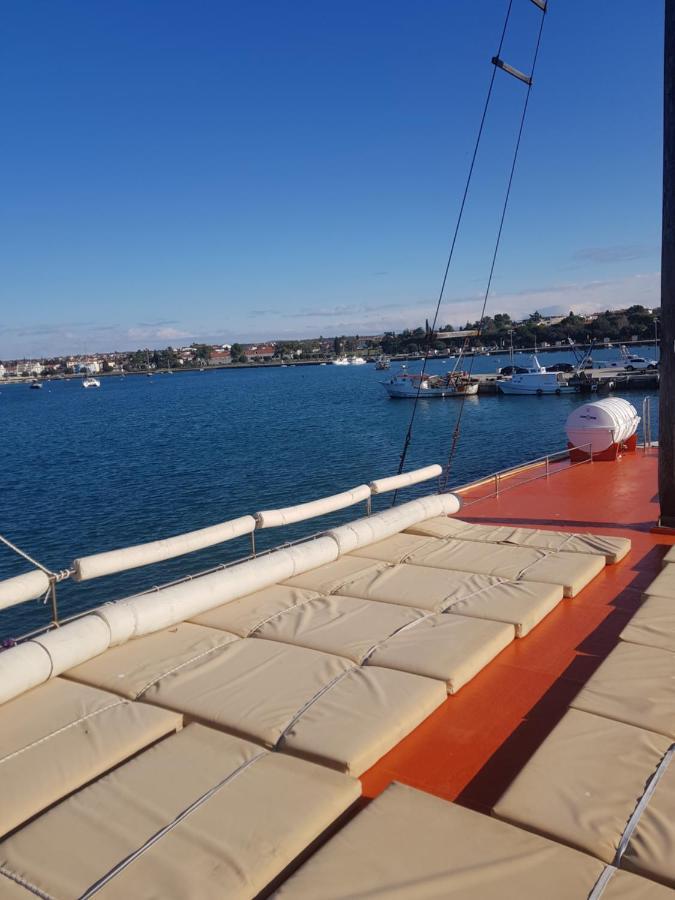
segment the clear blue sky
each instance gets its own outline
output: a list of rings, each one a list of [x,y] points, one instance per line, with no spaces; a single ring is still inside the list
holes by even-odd
[[[4,5],[0,37],[2,117],[0,231],[0,357],[177,344],[200,338],[226,341],[355,332],[363,334],[421,324],[433,307],[507,0],[296,0],[292,2],[135,0],[23,0]],[[634,302],[658,305],[660,221],[662,2],[551,0],[528,121],[489,312],[603,308]],[[441,319],[456,324],[478,315],[524,86],[500,72],[497,90]],[[530,0],[514,0],[513,26],[503,56],[527,69],[539,15]]]

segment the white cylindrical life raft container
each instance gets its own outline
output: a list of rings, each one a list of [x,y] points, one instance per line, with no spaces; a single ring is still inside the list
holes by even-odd
[[[636,410],[628,401],[617,398],[608,398],[585,404],[577,408],[568,416],[565,428],[572,461],[579,461],[591,457],[595,460],[615,460],[622,452],[635,450],[637,439],[637,430],[640,420]]]

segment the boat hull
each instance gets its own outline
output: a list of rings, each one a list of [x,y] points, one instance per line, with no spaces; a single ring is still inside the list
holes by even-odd
[[[472,383],[463,387],[423,388],[419,389],[419,395],[420,399],[424,399],[439,398],[443,399],[451,397],[472,396],[478,393],[478,383]],[[410,385],[383,383],[385,389],[391,398],[396,399],[415,399],[418,395],[418,390],[416,386]]]
[[[563,394],[575,393],[575,388],[567,385],[542,385],[538,387],[533,387],[524,385],[514,384],[510,382],[497,382],[498,390],[503,394],[512,396],[516,395],[527,396],[556,395]]]

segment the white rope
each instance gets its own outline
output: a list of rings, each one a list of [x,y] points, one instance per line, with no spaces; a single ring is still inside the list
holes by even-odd
[[[636,828],[652,797],[659,782],[666,772],[675,754],[675,744],[672,744],[665,753],[651,777],[644,792],[638,801],[634,810],[628,821],[619,841],[615,855],[611,865],[606,866],[590,894],[587,900],[599,900],[611,878],[620,866],[622,858],[628,846]]]
[[[79,900],[87,900],[98,892],[114,878],[177,826],[209,800],[224,787],[263,756],[269,755],[267,751],[263,750],[240,765],[214,786],[199,797],[181,812],[168,824],[159,830],[134,851],[118,863],[92,885],[80,896]]]
[[[237,641],[231,641],[207,649],[177,665],[167,670],[154,678],[149,682],[134,695],[134,700],[139,699],[143,694],[160,681],[171,674],[180,670],[194,662],[216,651],[227,648],[233,643]]]
[[[22,754],[44,743],[54,737],[86,721],[121,705],[131,703],[126,699],[120,699],[101,708],[85,715],[63,726],[11,753],[1,758],[0,759],[0,765],[1,765]]]
[[[10,871],[3,866],[0,865],[0,874],[5,876],[6,878],[23,887],[28,891],[42,900],[58,900],[56,898],[29,882],[22,876]]]
[[[274,745],[274,750],[278,750],[281,743],[290,730],[311,706],[345,677],[358,669],[359,665],[355,664],[348,669],[341,672],[312,696],[294,715],[281,732]]]

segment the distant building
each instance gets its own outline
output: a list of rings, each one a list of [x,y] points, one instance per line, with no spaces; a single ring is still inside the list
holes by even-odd
[[[0,379],[4,379],[6,375],[6,370],[3,364],[0,363]]]
[[[270,360],[274,357],[276,350],[276,346],[272,344],[265,345],[252,346],[244,349],[244,354],[248,360],[252,362],[258,361],[265,361]]]
[[[214,366],[222,365],[231,363],[231,355],[230,351],[221,349],[219,350],[213,349],[210,353],[208,364]]]

